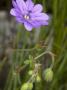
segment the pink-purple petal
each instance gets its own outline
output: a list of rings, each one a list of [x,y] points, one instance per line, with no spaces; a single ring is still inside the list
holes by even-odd
[[[32,26],[30,23],[26,22],[24,22],[24,25],[27,31],[31,31],[33,27]]]
[[[15,9],[11,9],[10,12],[11,15],[16,16],[16,12]]]
[[[22,18],[18,17],[16,17],[16,20],[20,23],[24,23],[24,20]]]
[[[43,8],[41,4],[36,4],[38,5],[35,5],[32,11],[33,13],[37,13],[42,12]]]
[[[48,21],[41,21],[41,25],[43,25],[47,26],[49,24]]]
[[[21,12],[17,9],[13,8],[10,10],[10,14],[17,17],[21,17],[22,19],[22,15]]]
[[[35,14],[32,13],[31,15],[31,19],[34,20],[49,20],[49,16],[47,14],[43,13],[37,13],[39,14],[33,13]]]
[[[26,13],[27,7],[26,6],[26,2],[25,4],[24,0],[16,0],[17,4],[20,9],[22,13],[22,14]]]
[[[17,7],[17,3],[13,0],[12,0],[12,4],[14,8]]]
[[[37,28],[41,26],[42,25],[46,25],[44,26],[48,25],[48,22],[46,21],[42,21],[38,20],[40,21],[32,21],[31,23],[34,28]]]
[[[41,22],[39,21],[34,20],[36,21],[31,21],[32,26],[35,28],[37,28],[41,26]]]
[[[27,0],[26,3],[26,4],[28,11],[32,10],[34,6],[34,2],[33,4],[32,0]]]

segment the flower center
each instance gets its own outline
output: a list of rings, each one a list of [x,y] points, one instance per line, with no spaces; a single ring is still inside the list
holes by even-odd
[[[29,15],[24,15],[24,18],[28,20],[29,20],[30,16],[29,18]]]

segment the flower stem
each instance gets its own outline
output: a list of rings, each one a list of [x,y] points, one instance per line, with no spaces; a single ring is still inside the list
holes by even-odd
[[[43,55],[48,54],[50,55],[52,59],[52,63],[50,67],[53,68],[54,62],[54,54],[53,53],[49,51],[46,51],[42,53],[41,54],[34,58],[36,60],[43,56]]]

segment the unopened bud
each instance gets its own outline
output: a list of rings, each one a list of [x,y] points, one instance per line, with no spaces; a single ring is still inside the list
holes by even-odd
[[[21,90],[32,90],[33,86],[33,84],[31,83],[26,83],[22,85]]]
[[[39,82],[41,81],[41,77],[38,75],[37,74],[36,81]]]
[[[44,71],[43,76],[44,74],[44,79],[48,82],[52,81],[53,77],[53,72],[51,68],[48,68]]]

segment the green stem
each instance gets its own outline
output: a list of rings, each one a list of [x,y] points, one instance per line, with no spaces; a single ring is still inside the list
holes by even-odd
[[[18,80],[17,73],[14,78],[14,85],[13,90],[16,90],[17,84],[17,78]]]
[[[52,59],[52,63],[50,67],[53,68],[54,62],[54,56],[50,51],[46,51],[42,53],[41,54],[34,58],[36,60],[43,56],[43,55],[48,54],[50,55]]]

